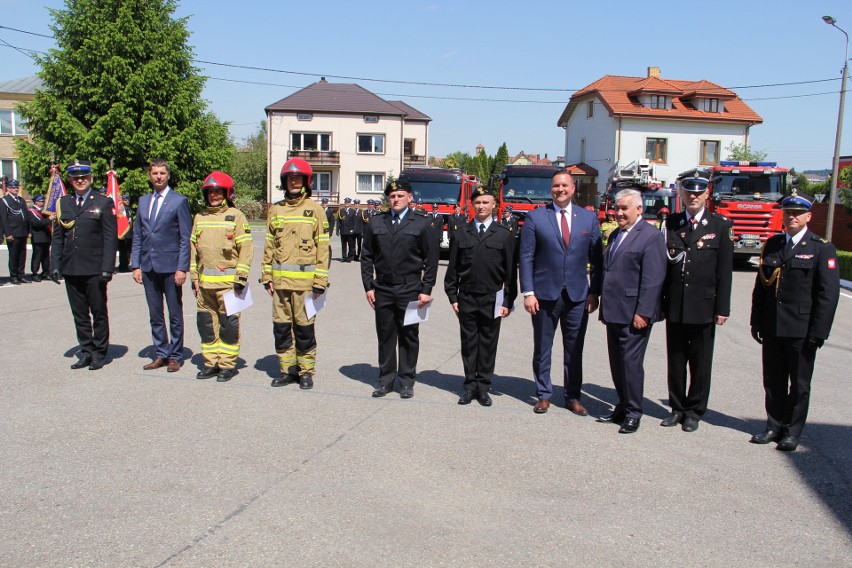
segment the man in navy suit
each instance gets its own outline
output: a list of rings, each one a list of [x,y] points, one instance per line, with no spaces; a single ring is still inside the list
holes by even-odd
[[[187,199],[170,188],[168,184],[170,177],[169,166],[165,160],[156,159],[151,161],[149,168],[149,178],[154,192],[140,197],[134,228],[131,261],[132,276],[137,283],[144,284],[150,319],[155,356],[151,363],[144,365],[145,371],[166,366],[169,373],[179,371],[183,357],[183,335],[184,327],[182,301],[182,289],[190,264],[190,239],[192,220]],[[168,308],[171,340],[165,326],[163,298]]]
[[[551,352],[557,324],[561,325],[563,342],[563,368],[566,408],[578,415],[585,416],[589,414],[580,402],[582,383],[582,356],[589,313],[597,309],[601,283],[602,247],[599,226],[594,213],[572,205],[575,186],[569,171],[563,168],[552,176],[551,191],[554,202],[530,212],[527,216],[521,234],[519,263],[521,288],[524,298],[524,307],[532,316],[534,335],[533,373],[535,377],[537,401],[533,412],[540,414],[547,412],[553,393],[551,378]],[[587,277],[587,265],[591,270],[591,283]]]
[[[642,194],[634,189],[624,189],[615,195],[617,229],[611,234],[604,262],[603,279],[601,291],[600,320],[606,325],[607,339],[611,372],[619,402],[610,414],[598,418],[598,422],[615,422],[621,424],[619,433],[632,433],[638,430],[642,412],[644,380],[644,357],[653,322],[660,320],[660,298],[666,274],[667,262],[664,236],[657,228],[644,220],[642,214]]]

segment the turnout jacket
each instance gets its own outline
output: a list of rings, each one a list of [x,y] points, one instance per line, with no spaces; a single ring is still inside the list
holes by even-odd
[[[251,230],[244,213],[224,202],[220,207],[209,207],[195,215],[191,233],[190,278],[192,282],[198,282],[201,288],[212,289],[228,289],[237,283],[245,285],[247,281],[253,256]]]
[[[262,267],[261,284],[272,282],[274,289],[282,290],[305,291],[314,290],[320,292],[328,287],[329,253],[329,230],[325,212],[319,204],[303,195],[295,199],[285,199],[276,203],[269,209],[266,239]]]
[[[759,266],[752,297],[751,326],[767,336],[800,338],[811,337],[824,340],[828,338],[839,299],[839,273],[834,245],[808,231],[791,251],[786,251],[786,234],[776,235],[767,240],[761,253]]]
[[[729,316],[732,280],[733,244],[730,237],[731,223],[726,217],[705,210],[701,220],[691,232],[685,211],[668,217],[664,223],[668,263],[667,272],[662,294],[662,309],[667,320],[674,323],[695,324],[713,323],[715,315]]]
[[[510,229],[493,221],[480,239],[475,221],[461,227],[456,231],[450,244],[450,257],[444,281],[445,291],[451,304],[457,303],[459,292],[472,295],[495,294],[500,288],[504,290],[503,307],[511,308],[517,295],[517,280],[515,256],[515,238]]]

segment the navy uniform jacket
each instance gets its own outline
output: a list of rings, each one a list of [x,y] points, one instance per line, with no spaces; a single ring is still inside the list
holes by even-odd
[[[0,217],[4,235],[10,235],[16,239],[21,238],[25,238],[29,235],[28,213],[24,199],[9,194],[0,199]]]
[[[450,256],[444,282],[445,291],[451,304],[457,303],[459,292],[478,295],[493,294],[502,288],[505,292],[503,307],[511,308],[517,295],[517,283],[515,255],[515,238],[507,228],[492,222],[481,239],[475,221],[458,228],[450,244]]]
[[[696,324],[713,323],[716,315],[729,316],[732,281],[733,246],[730,236],[731,222],[723,216],[705,210],[700,221],[691,232],[684,212],[668,217],[665,223],[666,246],[668,254],[668,268],[662,296],[662,306],[666,319],[673,323]]]
[[[52,223],[50,219],[39,212],[34,208],[27,210],[27,214],[32,244],[51,243],[51,238],[50,227]]]
[[[333,234],[335,227],[336,216],[334,210],[330,207],[324,207],[325,212],[328,224],[328,233],[329,235]]]
[[[64,275],[77,276],[88,276],[114,272],[117,243],[117,226],[113,200],[93,190],[80,210],[76,204],[76,195],[72,193],[61,198],[58,203],[57,217],[54,223],[51,250],[51,271],[60,270]]]
[[[515,237],[519,237],[519,224],[518,219],[513,213],[508,219],[505,217],[501,217],[500,224],[508,229]]]
[[[349,207],[347,212],[347,206],[343,206],[338,209],[337,215],[338,223],[338,230],[341,235],[353,235],[356,233],[355,228],[357,210],[353,207]]]
[[[788,337],[799,338],[812,337],[824,340],[828,338],[839,299],[839,273],[834,246],[806,229],[806,233],[790,253],[785,252],[786,234],[775,235],[766,241],[761,256],[761,263],[752,296],[751,325],[767,337]]]
[[[412,300],[419,294],[431,295],[437,276],[439,249],[434,239],[430,222],[423,213],[409,210],[394,232],[391,222],[392,217],[390,212],[384,212],[371,218],[365,227],[361,262],[362,280],[365,291],[374,290],[376,281],[385,286],[400,285],[404,284],[405,292],[409,292],[413,295]]]

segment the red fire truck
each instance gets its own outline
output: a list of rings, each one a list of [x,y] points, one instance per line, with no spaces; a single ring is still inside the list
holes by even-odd
[[[507,206],[511,205],[514,215],[518,218],[519,226],[523,225],[526,214],[537,207],[545,205],[552,201],[551,186],[551,179],[554,173],[562,168],[555,166],[527,165],[505,165],[498,177],[499,182],[498,203],[500,217]]]
[[[431,167],[404,168],[398,179],[406,181],[412,186],[413,196],[426,212],[432,212],[432,205],[437,204],[439,213],[443,218],[443,229],[440,248],[449,250],[449,238],[447,230],[447,218],[453,214],[455,206],[467,207],[470,203],[470,196],[472,189],[478,182],[476,176],[463,174],[460,169],[450,169]],[[472,208],[468,206],[468,213],[472,215]]]
[[[732,220],[733,228],[734,251],[737,256],[750,256],[760,254],[763,245],[768,238],[784,230],[782,222],[782,211],[778,202],[786,191],[788,169],[778,168],[776,162],[753,162],[723,161],[717,166],[691,170],[681,173],[678,178],[697,173],[709,179],[710,198],[707,203],[708,209],[723,215]]]

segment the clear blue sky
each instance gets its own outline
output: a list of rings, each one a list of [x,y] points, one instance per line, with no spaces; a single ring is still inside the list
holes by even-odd
[[[232,122],[231,132],[237,142],[253,132],[264,117],[264,107],[325,76],[332,82],[355,82],[385,98],[401,99],[431,117],[430,153],[439,157],[456,150],[472,151],[481,142],[492,155],[505,140],[511,155],[523,150],[553,156],[564,154],[562,130],[555,125],[571,93],[606,74],[644,76],[648,66],[661,66],[662,78],[711,81],[735,90],[765,121],[752,129],[752,147],[767,151],[771,159],[800,170],[830,168],[834,147],[844,49],[844,34],[822,22],[821,15],[833,15],[839,25],[852,35],[852,2],[845,0],[716,1],[711,3],[610,1],[590,3],[543,1],[531,3],[494,1],[353,2],[332,0],[299,4],[269,0],[183,0],[177,14],[187,18],[197,60],[301,72],[307,75],[246,70],[198,63],[197,67],[209,78],[203,95],[219,119]],[[1,25],[49,35],[47,8],[63,8],[62,0],[0,0]],[[24,77],[38,71],[31,59],[8,47],[0,46],[0,81]],[[52,40],[0,29],[0,40],[22,48],[43,51],[53,46]],[[375,82],[367,79],[568,90],[563,92],[480,89]],[[848,98],[842,154],[852,155],[852,97]],[[769,87],[744,88],[748,86],[833,79],[834,81]],[[449,99],[507,99],[526,102],[493,102]]]

